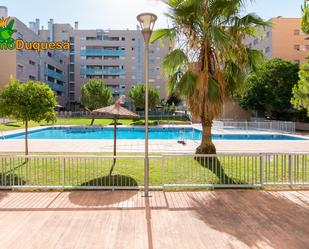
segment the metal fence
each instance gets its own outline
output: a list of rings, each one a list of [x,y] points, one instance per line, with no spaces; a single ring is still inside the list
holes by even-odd
[[[154,119],[163,120],[184,120],[188,121],[189,119],[188,115],[186,113],[178,112],[174,112],[156,111],[152,111],[150,112],[149,113],[149,117]],[[69,118],[73,117],[80,118],[93,118],[94,115],[90,112],[86,111],[78,111],[74,112],[70,111],[59,111],[58,113],[57,111],[57,116],[63,118]],[[140,119],[144,117],[144,112],[142,111],[136,111],[136,113],[140,115]],[[94,116],[98,118],[103,117],[107,118],[106,117],[106,115],[98,113]]]
[[[205,187],[216,188],[222,187],[239,188],[273,186],[309,185],[309,153],[296,153],[292,154],[234,154],[200,155],[189,154],[150,156],[150,189]],[[0,189],[127,189],[143,189],[144,177],[144,156],[119,156],[115,157],[109,156],[39,156],[1,155],[0,160]]]
[[[236,128],[246,130],[250,130],[254,129],[259,130],[268,130],[286,132],[290,132],[294,133],[295,131],[295,124],[294,122],[286,121],[262,121],[264,122],[258,121],[249,122],[225,121],[214,121],[214,126],[220,128]]]

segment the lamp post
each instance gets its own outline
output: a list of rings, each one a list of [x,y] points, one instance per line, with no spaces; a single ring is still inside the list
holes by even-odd
[[[145,150],[144,171],[144,195],[145,197],[149,197],[149,171],[148,140],[148,97],[149,75],[149,43],[150,39],[155,23],[157,19],[157,16],[151,13],[143,13],[139,15],[138,14],[137,19],[138,21],[142,30],[142,34],[144,38],[145,44],[145,66],[146,70],[145,75],[146,80],[145,81],[145,136]]]

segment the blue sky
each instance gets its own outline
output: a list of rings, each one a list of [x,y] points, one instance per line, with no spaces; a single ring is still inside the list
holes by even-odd
[[[26,24],[36,18],[40,19],[42,25],[46,28],[48,19],[53,18],[56,23],[74,23],[74,21],[79,21],[79,25],[81,29],[101,28],[105,29],[109,28],[114,29],[135,29],[137,24],[136,15],[144,11],[150,11],[158,15],[159,18],[156,27],[164,27],[168,24],[166,18],[161,14],[167,10],[164,3],[159,0],[52,0],[0,0],[0,4],[8,7],[10,16],[15,16]],[[265,19],[278,16],[291,17],[301,17],[300,5],[303,3],[303,0],[255,0],[254,4],[248,4],[246,12],[255,12]]]

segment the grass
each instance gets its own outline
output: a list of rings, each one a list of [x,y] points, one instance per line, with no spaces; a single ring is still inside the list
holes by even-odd
[[[90,125],[92,119],[90,118],[58,118],[54,125]],[[15,123],[5,124],[0,124],[0,131],[7,131],[19,129],[23,129],[24,127],[24,123],[22,122],[13,122]],[[160,122],[165,123],[173,122],[174,123],[183,123],[183,121],[188,121],[186,120],[182,120],[178,117],[174,119],[167,119],[159,120],[154,118],[150,118],[150,120],[149,124],[152,125],[158,125]],[[123,125],[143,125],[145,120],[141,119],[119,119],[118,122],[119,123]],[[113,120],[111,119],[95,119],[94,125],[109,125],[113,124]],[[29,121],[29,127],[43,126],[50,125],[49,123],[43,122],[39,123],[31,121],[30,123]]]
[[[19,185],[38,186],[61,186],[63,177],[62,172],[63,166],[65,169],[64,177],[66,186],[139,186],[143,185],[144,177],[144,158],[118,158],[113,167],[113,158],[95,158],[91,157],[79,158],[69,156],[69,158],[64,159],[60,157],[44,158],[30,158],[27,162],[22,158],[12,158],[2,159],[2,166],[0,169],[0,183],[3,185],[9,185],[19,183]],[[164,172],[162,169],[162,158],[150,158],[150,185],[155,186],[161,186],[163,177],[166,184],[218,184],[222,183],[218,177],[218,168],[215,162],[208,159],[202,159],[198,162],[193,156],[166,156],[164,159]],[[218,156],[218,163],[220,163],[230,181],[241,184],[255,184],[259,183],[261,178],[259,162],[259,157],[228,157]],[[288,182],[288,157],[279,155],[270,157],[264,164],[264,181],[281,183]],[[309,182],[309,157],[299,157],[297,163],[292,164],[291,172],[295,180]],[[97,155],[106,156],[110,154],[97,154],[90,155]],[[123,156],[128,156],[128,154],[119,154]]]

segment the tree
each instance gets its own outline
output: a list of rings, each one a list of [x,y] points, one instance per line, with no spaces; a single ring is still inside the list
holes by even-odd
[[[81,102],[88,110],[92,111],[96,109],[110,105],[112,102],[112,93],[108,86],[101,80],[95,79],[90,79],[92,80],[88,80],[86,84],[81,87]],[[92,126],[94,122],[94,117],[91,122]]]
[[[283,59],[273,59],[268,61],[267,61],[261,66],[257,72],[251,74],[247,81],[248,89],[240,99],[241,106],[245,108],[257,111],[260,115],[274,119],[284,120],[291,119],[296,112],[292,107],[290,101],[292,94],[292,90],[298,79],[299,66],[297,64],[282,60]]]
[[[309,5],[308,5],[306,0],[305,0],[304,5],[302,7],[302,13],[303,13],[301,26],[304,33],[309,34]]]
[[[299,110],[306,109],[307,109],[307,114],[309,117],[309,61],[306,62],[306,63],[302,65],[300,70],[299,73],[299,79],[298,84],[294,86],[293,91],[293,96],[291,100],[291,102],[295,108]],[[304,33],[309,34],[309,4],[308,6],[305,0],[304,6],[302,8],[303,13],[302,24],[302,29]]]
[[[130,98],[132,103],[135,107],[136,108],[144,110],[145,104],[145,84],[143,83],[141,84],[140,84],[131,89],[128,94]],[[149,85],[148,92],[149,104],[149,108],[150,110],[155,108],[156,106],[160,104],[160,92],[158,89],[151,85]]]
[[[306,63],[301,66],[301,70],[299,72],[299,79],[298,83],[294,86],[293,91],[293,95],[291,101],[291,102],[296,109],[300,110],[307,109],[307,114],[309,117],[309,61],[306,62]]]
[[[188,107],[193,117],[201,119],[202,129],[202,138],[201,143],[196,150],[196,154],[216,154],[216,149],[212,141],[211,131],[213,119],[221,117],[224,102],[230,97],[232,92],[243,82],[247,74],[250,70],[255,69],[257,64],[263,59],[261,52],[247,48],[243,45],[243,40],[246,35],[256,36],[256,28],[269,24],[254,14],[242,15],[246,1],[240,0],[214,0],[210,1],[190,0],[169,0],[166,1],[170,11],[166,14],[172,22],[171,28],[158,30],[153,33],[151,41],[161,40],[163,41],[167,39],[172,43],[177,43],[177,45],[164,59],[162,65],[165,72],[169,80],[168,85],[169,93],[175,92],[187,100]]]
[[[29,82],[22,84],[18,81],[12,78],[11,77],[9,84],[0,90],[0,114],[9,117],[13,117],[24,122],[25,124],[25,153],[27,156],[29,152],[28,147],[28,122],[31,121],[40,122],[44,120],[48,122],[55,121],[56,119],[56,114],[54,110],[56,105],[56,98],[54,92],[45,83],[29,81]]]

